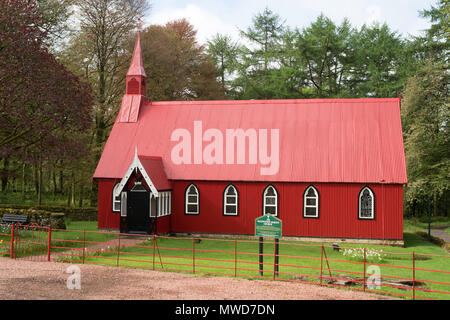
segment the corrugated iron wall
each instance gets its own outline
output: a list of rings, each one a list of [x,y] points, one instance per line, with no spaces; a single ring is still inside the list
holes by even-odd
[[[283,222],[283,235],[288,236],[378,239],[403,239],[403,185],[391,185],[369,184],[375,195],[375,220],[358,220],[358,196],[361,189],[366,184],[343,184],[321,183],[313,184],[319,192],[319,219],[303,218],[303,193],[310,184],[302,183],[273,183],[278,192],[279,198],[279,217]],[[254,234],[254,222],[256,218],[262,215],[262,195],[264,188],[269,184],[265,183],[238,182],[233,183],[239,193],[239,216],[223,216],[223,193],[225,188],[229,183],[223,182],[194,181],[200,192],[200,215],[184,215],[184,197],[185,189],[191,182],[178,181],[174,183],[172,195],[172,215],[158,222],[158,233],[163,233],[167,231],[242,234]],[[119,213],[113,213],[111,207],[112,188],[115,184],[114,180],[101,179],[99,183],[99,203],[98,226],[104,229],[119,229]]]
[[[314,184],[320,194],[319,219],[303,218],[303,193],[310,184],[298,183],[274,183],[279,195],[279,217],[283,222],[283,235],[288,236],[354,238],[377,239],[403,239],[403,185],[369,185],[375,195],[375,220],[358,220],[358,195],[364,184]],[[268,183],[254,183],[242,182],[234,183],[239,193],[239,216],[223,216],[223,192],[228,183],[224,182],[194,182],[200,191],[200,215],[184,215],[184,191],[191,182],[175,182],[173,192],[172,232],[196,232],[242,234],[254,234],[254,220],[262,214],[262,193]]]
[[[98,229],[119,229],[120,225],[120,212],[112,212],[112,191],[115,184],[120,181],[117,179],[102,179],[98,181]]]

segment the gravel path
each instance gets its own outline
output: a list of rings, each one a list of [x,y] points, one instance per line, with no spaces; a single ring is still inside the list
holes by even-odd
[[[438,229],[431,229],[431,235],[435,237],[439,238],[447,243],[450,243],[450,234],[445,231],[446,230]]]
[[[67,280],[71,275],[65,271],[71,265],[66,263],[22,261],[5,258],[0,258],[0,300],[37,300],[58,299],[73,300],[111,299],[180,300],[328,300],[369,300],[390,299],[389,297],[348,290],[343,290],[299,283],[293,283],[277,281],[252,280],[217,277],[198,276],[177,273],[87,265],[77,265],[81,271],[81,289],[67,289]]]

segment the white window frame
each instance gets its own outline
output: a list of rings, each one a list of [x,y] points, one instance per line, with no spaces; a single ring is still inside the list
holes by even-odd
[[[185,214],[190,215],[198,215],[199,213],[199,198],[200,196],[198,188],[193,184],[191,184],[186,188],[185,193]],[[196,202],[189,202],[188,192],[191,188],[192,186],[196,192]],[[188,209],[188,205],[196,205],[197,207],[197,211],[195,212],[189,212]]]
[[[278,193],[276,189],[273,185],[269,185],[264,189],[263,196],[263,215],[270,214],[276,217],[278,216]],[[267,213],[266,212],[266,208],[268,207],[275,207],[275,214]],[[267,204],[265,200],[269,198],[275,198],[275,204]],[[270,188],[271,188],[274,190],[275,196],[268,196],[267,193]]]
[[[121,207],[120,216],[123,217],[127,217],[127,192],[122,192],[121,195]]]
[[[225,188],[223,196],[223,215],[226,216],[238,216],[239,210],[239,195],[237,189],[234,185],[230,184]],[[228,206],[233,206],[236,208],[235,212],[237,213],[227,213],[226,211],[226,207]],[[235,203],[233,204],[229,204],[227,201],[228,198],[235,198]],[[230,188],[234,189],[235,195],[227,195],[228,191]]]
[[[119,193],[117,197],[115,197],[115,194],[117,194],[116,190],[120,187],[120,183],[116,183],[113,188],[112,197],[112,211],[115,212],[120,213],[121,211],[121,194]],[[118,209],[115,209],[116,204],[118,204]],[[118,199],[120,200],[116,200],[116,198],[120,198]]]
[[[168,208],[168,215],[171,215],[171,196],[172,192],[169,192]]]
[[[319,218],[319,194],[317,190],[314,186],[311,185],[305,190],[303,203],[304,203],[303,208],[303,217],[306,218]],[[314,208],[315,210],[315,215],[307,215],[306,213],[306,209],[309,208]],[[315,199],[315,205],[308,205],[307,202],[308,199]],[[312,189],[315,195],[313,196],[309,196],[307,195],[311,189]]]
[[[375,218],[375,198],[374,193],[371,189],[370,187],[366,186],[362,188],[358,196],[358,218],[364,220],[374,220]],[[361,214],[361,200],[363,194],[365,190],[369,191],[370,196],[372,200],[371,203],[371,216],[369,217],[362,217]]]

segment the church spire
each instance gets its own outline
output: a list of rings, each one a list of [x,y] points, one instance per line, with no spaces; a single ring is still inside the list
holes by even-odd
[[[146,102],[146,79],[147,77],[144,69],[141,45],[140,33],[141,29],[140,24],[140,20],[139,18],[138,31],[136,42],[130,67],[126,76],[126,92],[122,99],[122,102],[119,114],[119,122],[128,123],[137,122],[141,106]]]
[[[130,67],[127,73],[127,76],[141,76],[146,77],[146,74],[144,68],[142,55],[141,42],[140,35],[141,29],[141,25],[139,20],[137,37],[134,50],[132,59]]]
[[[145,72],[143,61],[141,43],[140,35],[141,27],[141,23],[139,18],[137,37],[132,58],[130,66],[126,76],[127,80],[126,94],[136,94],[145,95],[146,80],[147,76]]]

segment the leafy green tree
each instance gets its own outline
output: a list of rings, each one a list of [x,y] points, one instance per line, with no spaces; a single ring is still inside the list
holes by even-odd
[[[355,48],[351,41],[354,31],[351,27],[348,20],[344,20],[340,26],[336,26],[330,19],[321,14],[309,27],[303,29],[301,32],[297,30],[297,34],[295,47],[301,58],[301,68],[305,70],[308,82],[307,86],[311,88],[312,97],[333,97],[346,96],[345,84],[350,75]]]
[[[254,17],[252,25],[245,31],[241,31],[241,35],[246,45],[241,48],[237,66],[238,76],[234,82],[236,93],[236,97],[242,99],[266,99],[273,98],[274,94],[272,86],[273,80],[270,71],[279,69],[279,48],[285,27],[279,16],[267,8],[262,12]]]
[[[43,23],[40,27],[48,33],[49,37],[47,41],[50,45],[57,46],[61,44],[69,34],[70,25],[69,24],[70,18],[73,14],[73,10],[72,10],[75,0],[36,0],[38,6],[38,10],[42,17]]]
[[[361,29],[356,36],[354,47],[358,49],[355,50],[355,63],[349,84],[351,95],[359,97],[396,97],[401,91],[406,80],[401,71],[405,67],[404,62],[405,41],[395,32],[391,31],[387,24],[380,25],[376,23],[370,26],[363,25]]]
[[[213,63],[216,67],[217,71],[217,76],[223,88],[230,91],[229,85],[234,72],[236,69],[237,60],[237,56],[239,51],[239,46],[236,42],[232,40],[230,36],[217,34],[212,39],[208,41],[207,46],[207,52],[210,56]]]
[[[450,190],[450,136],[449,127],[450,117],[449,82],[448,65],[442,62],[430,60],[418,70],[416,74],[408,80],[404,90],[404,97],[402,107],[402,115],[405,143],[408,178],[409,183],[406,194],[406,202],[408,207],[415,211],[425,207],[429,198],[434,200],[434,215],[443,214],[448,215]]]
[[[448,64],[449,60],[448,54],[450,47],[450,4],[449,0],[436,0],[436,5],[427,10],[423,10],[419,12],[421,17],[429,18],[432,25],[425,33],[425,35],[417,38],[418,43],[421,45],[425,57],[432,57],[430,58],[445,60]]]
[[[216,70],[204,46],[199,44],[196,39],[197,32],[187,20],[181,19],[169,22],[165,26],[153,25],[144,30],[141,37],[142,49],[144,60],[144,65],[148,77],[147,84],[147,97],[152,101],[195,100],[216,100],[225,98],[223,88],[216,79]]]

